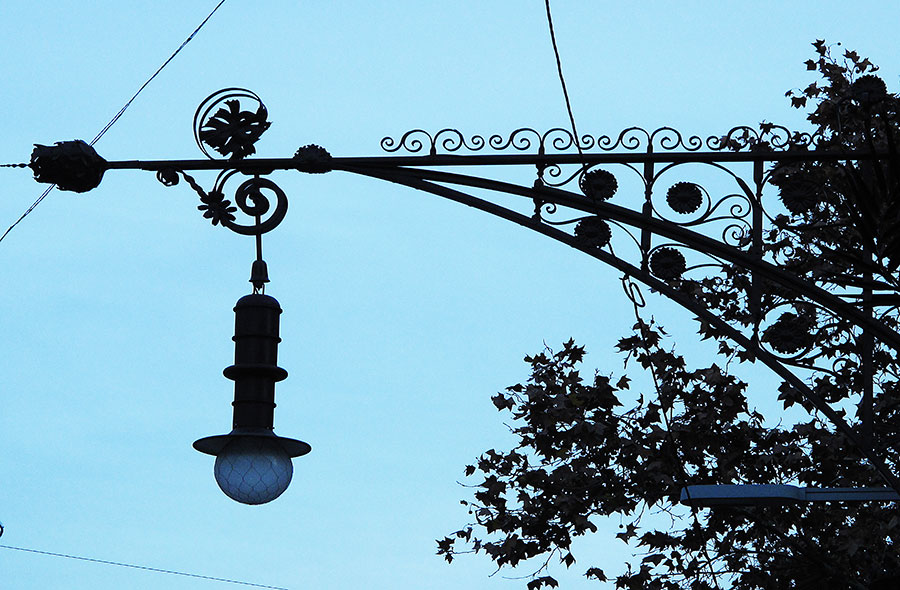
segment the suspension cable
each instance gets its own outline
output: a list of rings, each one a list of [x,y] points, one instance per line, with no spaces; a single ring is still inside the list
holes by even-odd
[[[72,555],[6,545],[0,545],[0,548],[44,555],[48,556],[59,557],[90,562],[111,565],[161,573],[176,575],[234,584],[249,586],[274,590],[289,590],[282,587],[258,584],[236,580],[183,572],[119,562]]]
[[[134,94],[96,135],[90,143],[91,147],[115,124],[138,96],[194,37],[219,8],[224,4],[225,0],[220,0],[217,5],[157,70],[146,80]],[[28,215],[40,204],[56,186],[51,184],[14,223],[7,228],[0,238],[0,242]],[[3,167],[25,167],[27,164],[10,164]]]

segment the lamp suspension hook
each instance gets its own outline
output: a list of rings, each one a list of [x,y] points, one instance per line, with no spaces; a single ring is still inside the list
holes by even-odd
[[[266,263],[260,255],[252,264],[250,281],[253,286],[253,294],[265,294],[265,284],[269,282],[267,267]],[[258,245],[260,241],[260,237],[257,235]]]
[[[262,247],[262,232],[255,232],[256,258],[252,265],[250,282],[253,284],[253,294],[265,294],[265,283],[269,282],[267,270],[267,266],[263,258]],[[257,213],[255,219],[257,228],[261,225],[261,215]],[[256,175],[254,179],[259,180],[259,175]],[[254,198],[254,205],[259,205]]]

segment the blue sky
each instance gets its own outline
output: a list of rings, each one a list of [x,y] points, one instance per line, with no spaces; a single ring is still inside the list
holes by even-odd
[[[314,452],[295,461],[294,483],[278,501],[257,508],[236,504],[219,492],[212,475],[212,459],[190,449],[192,440],[229,429],[231,385],[220,372],[232,359],[232,305],[248,288],[254,241],[209,225],[196,210],[196,195],[184,185],[166,189],[148,172],[110,172],[98,189],[84,195],[54,192],[0,244],[2,409],[0,417],[0,519],[7,528],[1,543],[291,588],[521,588],[480,558],[463,558],[449,566],[435,556],[434,540],[465,524],[463,467],[485,449],[510,444],[504,424],[489,400],[496,391],[527,378],[523,356],[572,337],[588,347],[587,370],[621,371],[611,348],[632,322],[615,273],[557,243],[436,197],[350,175],[273,174],[290,198],[289,218],[264,240],[273,294],[284,308],[280,362],[291,374],[278,388],[275,432],[310,442]],[[467,134],[506,133],[522,125],[542,129],[567,124],[542,2],[228,2],[95,147],[107,159],[196,158],[190,121],[199,102],[219,87],[246,86],[263,97],[273,123],[256,148],[261,156],[283,157],[312,142],[339,156],[378,155],[380,138],[415,128],[455,127]],[[900,6],[882,2],[657,2],[623,3],[559,1],[553,4],[558,40],[579,131],[592,134],[615,133],[626,127],[669,125],[704,136],[765,119],[803,129],[803,115],[790,108],[784,93],[814,80],[803,65],[816,38],[842,43],[879,63],[891,91],[898,91]],[[33,144],[93,136],[215,5],[211,2],[6,2],[0,5],[4,118],[0,162],[26,161]],[[3,588],[225,588],[229,585],[2,550],[0,576]],[[12,223],[43,190],[24,170],[0,169],[0,230]],[[564,587],[588,587],[580,572],[592,563],[616,572],[625,548],[609,535],[588,540]],[[653,299],[655,313],[690,352],[694,329],[677,310]],[[761,405],[772,400],[767,385],[758,388]]]

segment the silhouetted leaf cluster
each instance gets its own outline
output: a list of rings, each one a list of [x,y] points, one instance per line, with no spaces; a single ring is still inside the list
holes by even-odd
[[[634,391],[627,375],[582,375],[579,368],[586,350],[570,340],[557,352],[547,349],[526,359],[531,376],[491,398],[497,410],[507,416],[517,444],[510,450],[489,449],[464,470],[473,492],[464,502],[472,522],[438,541],[438,554],[451,562],[459,553],[483,553],[500,568],[522,565],[531,568],[528,590],[557,587],[551,568],[582,566],[586,577],[622,590],[770,590],[814,588],[818,590],[900,588],[900,516],[892,504],[817,504],[692,511],[678,503],[681,490],[687,484],[780,483],[820,487],[884,486],[850,443],[820,416],[796,388],[784,382],[776,392],[785,409],[798,403],[811,413],[809,419],[791,425],[774,425],[748,403],[745,384],[728,371],[731,361],[754,361],[754,350],[741,350],[714,326],[700,322],[700,337],[717,342],[720,360],[691,369],[656,322],[638,319],[631,332],[619,340],[616,349],[650,376],[650,391]],[[836,57],[824,41],[814,42],[816,57],[805,63],[822,80],[787,94],[795,108],[808,107],[818,141],[813,149],[834,152],[867,150],[881,158],[778,163],[769,173],[785,207],[763,237],[761,255],[784,270],[831,292],[868,292],[882,322],[896,329],[900,257],[900,162],[895,139],[900,128],[900,98],[888,92],[871,62],[848,50]],[[788,286],[752,277],[745,269],[725,264],[720,273],[697,279],[673,277],[671,284],[732,325],[753,329],[766,316],[758,342],[807,372],[809,388],[850,418],[863,390],[858,330],[845,321],[801,300]],[[874,442],[891,467],[897,467],[900,438],[900,368],[893,352],[876,345],[871,369],[876,378]],[[621,523],[610,543],[627,543],[635,557],[614,575],[596,566],[597,555],[575,555],[577,537],[596,532],[603,519]],[[758,148],[775,127],[763,122]],[[746,139],[733,141],[734,149],[749,147]],[[791,149],[811,149],[798,140]]]

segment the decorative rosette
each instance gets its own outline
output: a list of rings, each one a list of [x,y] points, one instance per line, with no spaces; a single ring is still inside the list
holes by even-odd
[[[198,206],[198,210],[203,211],[203,217],[211,220],[213,225],[217,225],[221,223],[224,226],[228,222],[232,222],[237,218],[232,214],[238,210],[233,206],[229,200],[225,199],[223,193],[219,191],[214,190],[201,197],[202,204]]]
[[[615,193],[618,187],[617,179],[610,172],[603,170],[592,170],[583,174],[579,180],[579,187],[586,196],[598,201],[605,201],[611,198]]]
[[[325,173],[332,170],[331,164],[332,156],[326,149],[318,145],[311,144],[298,148],[293,158],[299,171],[309,173]]]
[[[774,351],[787,355],[792,355],[806,348],[810,345],[812,337],[810,333],[813,324],[809,319],[793,313],[783,313],[778,320],[770,326],[763,332],[762,341],[768,343]]]
[[[666,200],[671,209],[678,213],[685,214],[692,213],[698,210],[703,201],[703,195],[698,185],[690,182],[679,182],[669,188],[666,194]]]
[[[607,245],[610,241],[612,236],[610,227],[606,222],[598,217],[592,217],[580,220],[577,224],[574,231],[575,236],[588,246],[601,248]]]
[[[782,202],[789,211],[794,214],[801,214],[810,211],[815,208],[817,204],[821,202],[820,192],[821,186],[811,180],[795,179],[781,187],[779,192]]]
[[[651,273],[655,276],[665,281],[679,279],[686,269],[686,262],[683,254],[674,248],[666,247],[662,247],[652,253],[649,260],[649,268]]]
[[[853,82],[850,87],[850,96],[860,104],[864,106],[871,106],[883,100],[887,95],[887,89],[884,81],[880,78],[874,75],[864,75]]]

